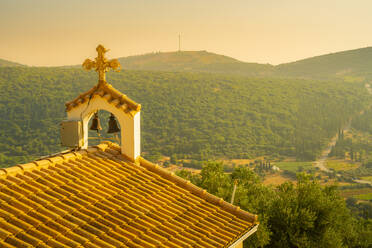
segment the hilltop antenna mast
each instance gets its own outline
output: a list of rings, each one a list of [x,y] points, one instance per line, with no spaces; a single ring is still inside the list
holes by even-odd
[[[178,35],[179,41],[179,48],[178,50],[180,53],[181,49],[181,35],[180,34]]]

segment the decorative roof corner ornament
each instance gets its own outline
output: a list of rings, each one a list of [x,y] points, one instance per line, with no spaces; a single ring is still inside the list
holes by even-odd
[[[109,49],[107,49],[102,45],[98,45],[96,49],[98,55],[95,59],[95,61],[89,60],[91,59],[86,59],[82,65],[82,66],[85,70],[89,70],[94,69],[98,72],[99,76],[98,86],[100,86],[106,84],[105,73],[109,71],[110,68],[117,72],[119,72],[121,68],[121,66],[118,60],[116,59],[109,60],[105,57],[105,53],[109,51]]]

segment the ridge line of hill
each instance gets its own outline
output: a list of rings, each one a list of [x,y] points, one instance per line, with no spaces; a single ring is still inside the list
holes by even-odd
[[[16,62],[15,62],[3,59],[0,58],[0,67],[25,67],[27,66]]]
[[[231,57],[205,51],[187,51],[165,52],[157,52],[118,58],[124,69],[130,70],[153,71],[176,71],[181,72],[186,71],[231,74],[235,74],[247,76],[263,76],[313,78],[321,79],[322,78],[342,78],[349,77],[366,79],[372,77],[372,47],[356,49],[321,55],[283,64],[276,65],[244,62]],[[0,59],[0,67],[25,66],[21,64]],[[74,65],[70,66],[60,66],[65,68],[76,67],[80,67],[80,65]]]

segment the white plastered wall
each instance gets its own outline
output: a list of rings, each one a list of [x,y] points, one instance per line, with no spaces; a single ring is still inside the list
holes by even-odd
[[[84,140],[84,144],[82,148],[88,148],[88,125],[89,121],[93,115],[97,110],[105,110],[111,113],[115,116],[119,123],[121,132],[121,153],[134,160],[140,155],[140,112],[138,112],[133,116],[126,113],[122,110],[117,108],[113,105],[109,103],[106,99],[96,95],[89,101],[83,103],[67,112],[67,120],[78,120],[82,121],[83,127]]]

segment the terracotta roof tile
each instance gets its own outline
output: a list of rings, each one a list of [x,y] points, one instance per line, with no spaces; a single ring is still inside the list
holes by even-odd
[[[118,145],[106,143],[84,151],[74,152],[0,170],[0,247],[173,247],[227,247],[246,233],[257,223],[257,217],[229,204],[182,179],[141,158],[137,163],[130,162],[121,157]]]

